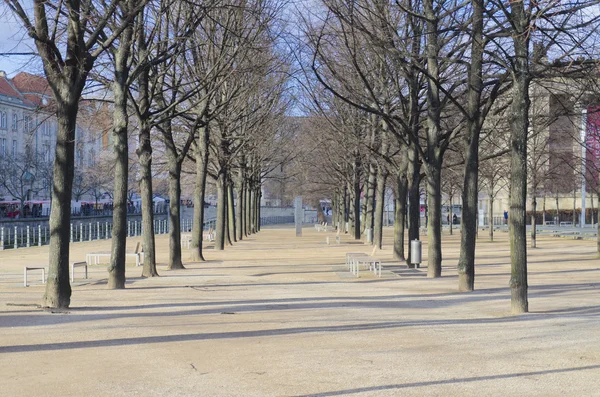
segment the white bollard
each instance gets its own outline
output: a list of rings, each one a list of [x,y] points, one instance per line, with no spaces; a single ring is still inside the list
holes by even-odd
[[[108,226],[108,222],[105,222],[105,239],[108,239],[109,234],[108,231],[109,231]]]
[[[16,249],[18,248],[17,237],[18,235],[17,228],[15,225],[14,230],[14,248]]]
[[[4,227],[0,228],[0,251],[3,250],[4,250]]]
[[[91,241],[92,241],[92,224],[90,221],[89,226],[89,231],[88,240]]]
[[[28,224],[27,228],[26,239],[26,247],[30,247],[30,227]]]
[[[128,221],[127,236],[131,236],[131,221]]]
[[[70,242],[73,243],[73,225],[71,222],[70,227]]]
[[[42,244],[41,225],[38,225],[38,245],[40,248]]]
[[[96,240],[100,240],[100,235],[101,237],[100,230],[100,223],[98,220],[97,225],[97,234],[96,238],[97,236]]]
[[[82,242],[83,240],[83,223],[80,223],[80,232],[79,241]]]

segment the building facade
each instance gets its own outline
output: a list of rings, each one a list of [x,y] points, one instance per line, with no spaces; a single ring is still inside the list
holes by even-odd
[[[53,108],[53,97],[47,82],[43,77],[22,72],[10,78],[0,70],[0,202],[21,201],[49,200],[51,196],[52,173],[57,134],[57,123]],[[94,103],[81,103],[75,139],[75,167],[76,173],[92,167],[103,148],[108,145],[107,132],[99,115],[98,108]]]

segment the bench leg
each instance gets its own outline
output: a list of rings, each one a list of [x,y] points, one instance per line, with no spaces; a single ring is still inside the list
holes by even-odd
[[[27,287],[28,286],[27,279],[27,268],[25,268],[24,271],[24,287]]]

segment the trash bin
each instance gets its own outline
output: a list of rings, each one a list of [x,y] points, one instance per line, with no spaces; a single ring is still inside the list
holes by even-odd
[[[419,266],[422,260],[422,242],[419,240],[412,240],[411,242],[410,263],[416,265],[417,269]]]
[[[369,228],[367,228],[366,231],[366,237],[367,243],[372,243],[373,241],[373,229]]]

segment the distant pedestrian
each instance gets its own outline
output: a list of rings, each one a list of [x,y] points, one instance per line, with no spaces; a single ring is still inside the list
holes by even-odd
[[[504,216],[505,224],[508,224],[508,211],[505,210],[504,212]]]

